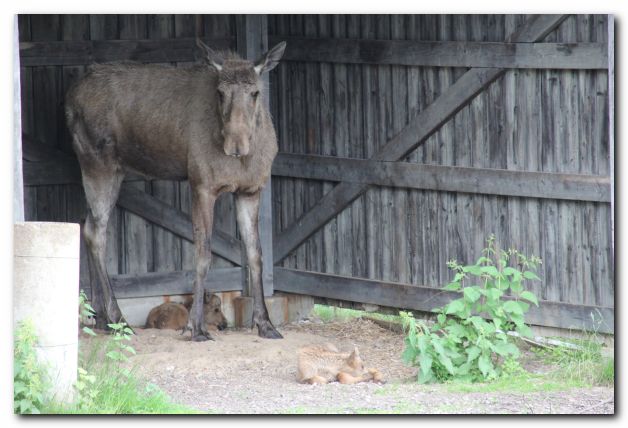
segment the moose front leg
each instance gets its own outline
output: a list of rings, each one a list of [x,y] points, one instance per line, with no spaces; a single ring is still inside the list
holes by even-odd
[[[207,330],[204,318],[203,301],[204,303],[204,283],[211,264],[211,237],[213,225],[214,206],[216,198],[215,193],[208,189],[200,188],[194,188],[192,194],[192,214],[193,232],[196,254],[196,274],[194,283],[193,298],[193,303],[189,315],[191,327],[192,341],[199,341],[214,340]]]
[[[241,236],[245,246],[251,281],[250,288],[254,299],[253,306],[253,324],[258,326],[258,336],[266,338],[279,339],[284,337],[275,329],[270,320],[264,299],[262,277],[262,254],[259,237],[258,224],[258,217],[260,202],[260,197],[261,191],[253,194],[237,194],[236,201],[237,221]]]

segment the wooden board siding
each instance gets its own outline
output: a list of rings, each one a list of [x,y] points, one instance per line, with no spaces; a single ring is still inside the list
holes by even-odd
[[[437,287],[451,278],[444,262],[454,257],[464,263],[477,258],[487,236],[494,232],[504,248],[514,247],[543,259],[541,275],[545,283],[533,287],[546,300],[612,306],[614,288],[610,263],[610,209],[607,189],[598,201],[540,199],[426,190],[406,190],[371,187],[278,264],[282,267],[420,284]],[[607,70],[545,70],[519,69],[507,71],[406,158],[406,162],[443,166],[598,176],[607,184],[609,176]],[[460,68],[314,62],[310,54],[307,62],[295,60],[279,64],[277,76],[321,75],[320,80],[294,78],[290,85],[306,85],[307,102],[295,102],[293,96],[299,89],[293,86],[276,95],[273,112],[277,127],[291,134],[280,133],[280,150],[293,154],[313,154],[368,159],[387,141],[466,72]],[[269,27],[271,40],[295,37],[382,39],[429,41],[503,42],[505,37],[525,23],[527,16],[411,16],[367,15],[357,18],[327,16],[307,17],[318,21],[319,32],[314,35],[294,27],[301,21],[293,16],[274,16]],[[318,200],[304,201],[302,195],[326,194],[334,187],[326,181],[275,176],[275,189],[295,189],[275,198],[275,231],[278,238]],[[606,43],[606,16],[600,15],[570,16],[543,40],[550,43]],[[321,122],[314,147],[296,144],[316,116]],[[351,117],[361,117],[361,132],[356,132]],[[349,84],[353,96],[343,96]],[[335,33],[324,31],[333,22]],[[332,120],[344,116],[346,121]]]
[[[495,234],[502,248],[512,247],[542,257],[541,282],[530,284],[549,309],[537,316],[557,325],[558,321],[548,313],[555,307],[577,320],[591,307],[604,307],[606,322],[613,317],[614,296],[611,209],[612,194],[611,141],[612,87],[605,64],[611,61],[607,15],[536,16],[532,15],[267,15],[269,45],[288,39],[286,58],[269,76],[271,112],[277,132],[280,155],[274,167],[272,186],[272,217],[278,290],[319,293],[313,290],[318,283],[339,300],[372,286],[390,303],[403,295],[376,284],[400,283],[405,287],[439,288],[452,277],[445,263],[452,258],[467,264],[477,259],[489,234]],[[118,59],[141,58],[149,62],[173,62],[178,68],[191,65],[190,43],[195,36],[216,41],[216,47],[235,46],[239,20],[233,15],[20,15],[20,46],[27,60],[21,65],[22,127],[43,149],[71,151],[63,116],[63,92],[84,70],[85,60],[103,55]],[[158,207],[168,219],[135,215],[144,211],[126,200],[128,210],[117,207],[109,222],[107,258],[108,270],[120,277],[120,288],[130,283],[129,293],[141,293],[144,278],[166,289],[194,269],[194,250],[189,238],[190,189],[187,182],[129,180],[127,194],[146,190],[145,204]],[[57,163],[53,168],[24,145],[25,215],[27,220],[79,221],[84,214],[84,196],[76,184],[77,170]],[[220,238],[213,266],[230,270],[224,278],[237,277],[239,255],[233,196],[223,194],[216,206],[215,230]],[[331,280],[356,286],[360,291],[339,295]],[[84,262],[80,278],[87,277]],[[285,284],[303,278],[303,284]],[[538,61],[551,51],[548,61]]]

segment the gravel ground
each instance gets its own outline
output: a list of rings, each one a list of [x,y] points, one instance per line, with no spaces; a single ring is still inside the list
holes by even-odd
[[[610,414],[614,413],[614,389],[605,387],[534,393],[507,393],[501,392],[479,393],[450,392],[442,385],[416,385],[416,368],[407,367],[399,360],[403,346],[403,337],[366,320],[354,319],[346,322],[296,324],[281,328],[284,340],[260,339],[255,332],[229,330],[214,333],[215,341],[196,343],[172,330],[138,329],[132,343],[137,352],[130,362],[142,377],[158,386],[175,401],[206,412],[227,413],[370,413],[455,414],[475,413],[484,414],[570,414],[579,413]],[[300,346],[330,342],[342,350],[348,350],[357,345],[366,366],[379,368],[388,383],[382,385],[368,383],[345,385],[334,383],[323,385],[303,385],[296,382],[296,351]],[[523,364],[529,371],[542,372],[549,369],[531,359]]]

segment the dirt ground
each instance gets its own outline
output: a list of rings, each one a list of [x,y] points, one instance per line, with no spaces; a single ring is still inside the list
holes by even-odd
[[[583,413],[606,414],[614,412],[614,388],[601,387],[563,391],[524,393],[471,393],[451,392],[443,385],[416,385],[416,368],[404,366],[400,358],[403,347],[403,336],[383,328],[367,320],[354,319],[346,322],[321,323],[309,322],[285,326],[279,329],[284,336],[283,340],[260,339],[253,330],[228,330],[212,333],[217,340],[198,343],[190,341],[189,333],[183,336],[173,330],[137,329],[132,344],[138,354],[129,360],[142,378],[157,385],[175,401],[206,412],[223,413],[397,413],[430,414],[488,413],[499,414],[525,413],[546,414],[568,414]],[[303,385],[296,382],[296,351],[302,345],[331,342],[341,350],[348,350],[357,345],[366,366],[380,368],[387,382],[383,385],[364,383],[356,385],[343,385],[336,383],[324,385]],[[541,372],[547,368],[534,363],[525,363],[530,371]]]

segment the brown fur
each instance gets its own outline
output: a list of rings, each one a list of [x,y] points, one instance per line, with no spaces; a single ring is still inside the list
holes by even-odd
[[[184,330],[188,328],[189,312],[193,303],[193,298],[189,296],[183,304],[171,302],[164,303],[152,309],[148,314],[145,328]],[[205,291],[203,308],[204,312],[204,319],[208,329],[215,329],[222,330],[227,327],[227,321],[221,309],[221,299],[216,295]]]
[[[382,383],[383,378],[380,372],[376,369],[365,369],[356,346],[351,353],[340,352],[334,345],[328,343],[323,345],[313,345],[300,348],[298,352],[298,362],[297,379],[300,383],[319,384],[324,384],[330,382],[337,381],[344,384],[354,384],[360,382],[372,381]]]
[[[253,318],[260,336],[268,338],[282,338],[270,321],[263,297],[261,253],[258,228],[258,219],[261,191],[271,174],[271,166],[277,152],[277,139],[270,115],[263,101],[263,83],[261,75],[273,69],[283,54],[286,43],[280,43],[260,58],[255,64],[232,54],[221,57],[201,42],[197,42],[206,55],[205,64],[189,68],[128,63],[96,65],[67,92],[66,99],[66,119],[80,165],[88,210],[83,232],[87,249],[92,292],[92,305],[96,312],[96,325],[102,329],[109,323],[124,320],[107,275],[105,262],[106,228],[124,177],[131,172],[166,180],[189,180],[191,188],[193,230],[196,254],[196,274],[194,280],[195,301],[190,310],[193,340],[207,340],[212,338],[205,328],[202,299],[204,282],[211,264],[211,238],[215,201],[222,192],[235,192],[238,227],[245,247],[250,276],[250,286],[254,299]]]

